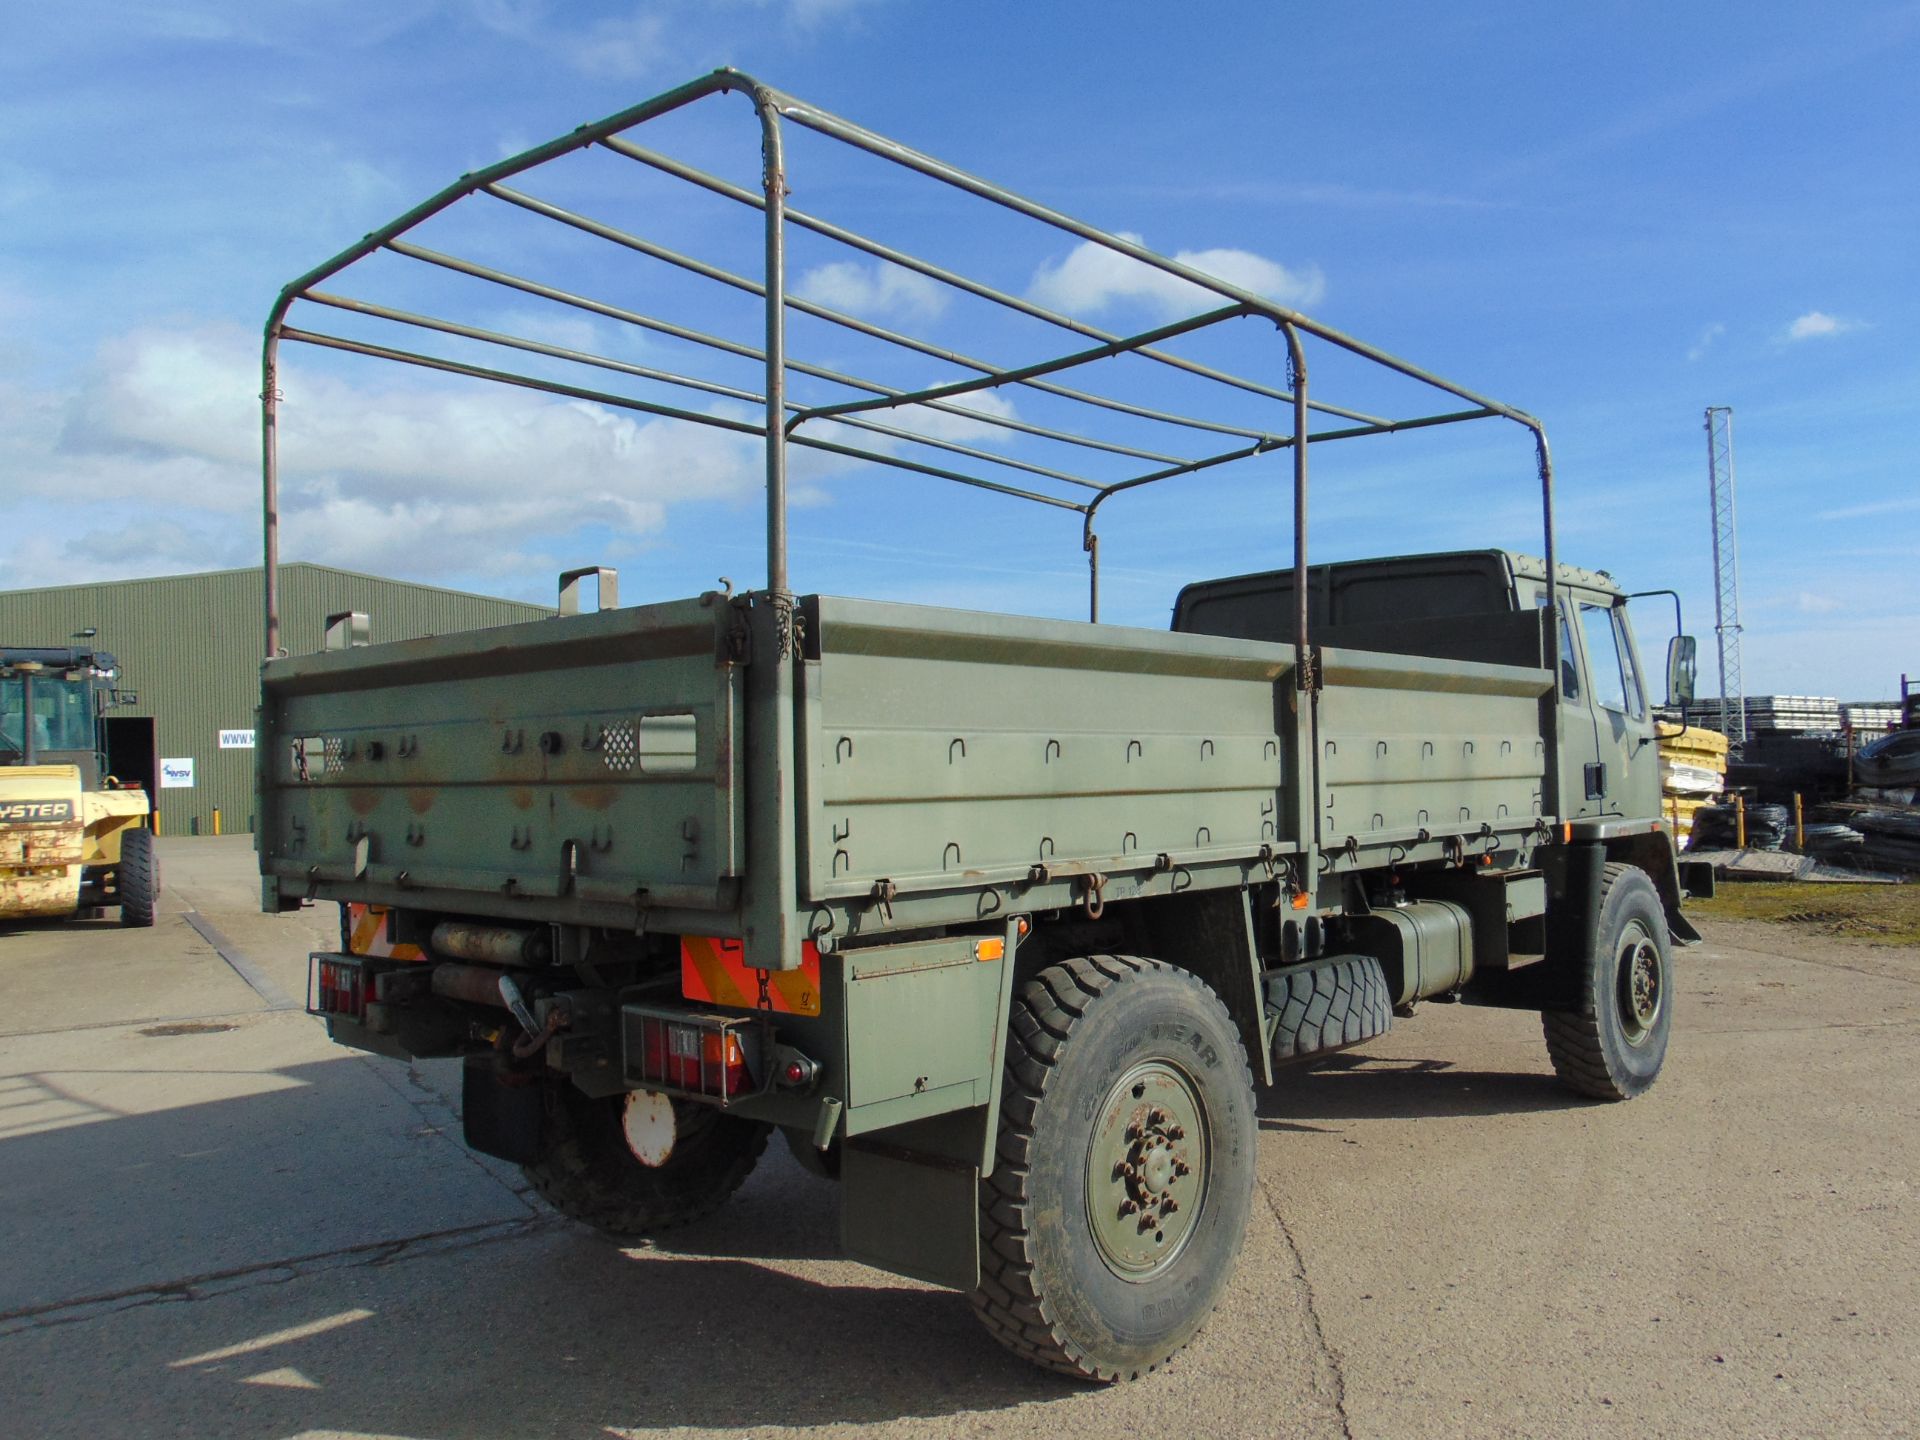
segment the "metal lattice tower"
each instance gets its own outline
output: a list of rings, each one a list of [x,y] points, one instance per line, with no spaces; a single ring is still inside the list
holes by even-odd
[[[1737,540],[1731,406],[1707,407],[1704,418],[1709,447],[1709,473],[1715,588],[1716,629],[1720,683],[1720,728],[1734,745],[1743,744],[1748,736],[1741,669]]]

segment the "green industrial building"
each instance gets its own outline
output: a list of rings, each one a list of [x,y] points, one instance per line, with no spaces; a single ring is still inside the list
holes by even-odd
[[[149,787],[163,834],[214,833],[216,810],[225,832],[250,830],[254,811],[254,728],[263,645],[262,572],[257,568],[0,592],[0,645],[64,647],[81,631],[95,630],[94,644],[116,655],[121,665],[118,685],[138,698],[109,712],[109,762],[116,774]],[[374,643],[509,624],[551,616],[552,607],[474,595],[301,562],[281,565],[282,647],[295,654],[321,649],[326,617],[350,610],[368,614]]]

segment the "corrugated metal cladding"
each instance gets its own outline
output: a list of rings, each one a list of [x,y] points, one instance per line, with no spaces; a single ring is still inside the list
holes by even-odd
[[[253,729],[263,642],[261,570],[251,569],[29,590],[0,591],[0,644],[36,646],[68,646],[75,631],[97,628],[95,644],[119,657],[123,687],[136,692],[139,702],[112,714],[155,717],[159,754],[164,759],[193,759],[192,788],[165,788],[155,794],[164,834],[211,833],[216,806],[228,833],[250,829],[255,803],[252,749],[220,748],[219,731]],[[526,621],[552,615],[552,607],[478,596],[298,562],[281,566],[282,645],[292,654],[320,649],[327,615],[352,609],[369,613],[374,643]]]

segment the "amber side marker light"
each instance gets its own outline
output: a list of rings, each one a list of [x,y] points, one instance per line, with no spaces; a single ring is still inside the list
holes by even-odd
[[[991,937],[977,940],[974,947],[975,960],[985,962],[999,961],[1005,956],[1005,941],[1003,937]]]

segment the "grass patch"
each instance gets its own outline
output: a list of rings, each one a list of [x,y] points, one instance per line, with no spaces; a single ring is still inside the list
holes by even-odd
[[[1690,916],[1712,920],[1746,920],[1801,927],[1824,936],[1881,945],[1920,946],[1920,884],[1876,885],[1722,882],[1713,901],[1689,901],[1685,909]]]

